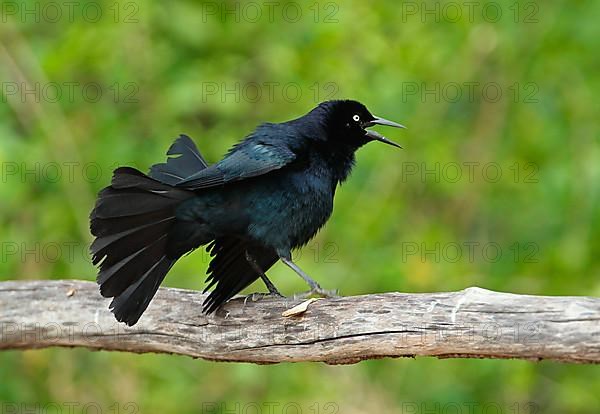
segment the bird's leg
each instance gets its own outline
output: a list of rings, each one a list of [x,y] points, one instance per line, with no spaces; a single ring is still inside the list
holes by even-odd
[[[253,257],[246,250],[245,255],[246,259],[251,266],[257,273],[261,278],[269,291],[269,295],[273,296],[284,297],[278,290],[275,286],[268,278],[265,273],[261,268]],[[254,294],[252,294],[252,295],[254,299]]]
[[[318,295],[324,297],[337,297],[338,295],[337,290],[326,290],[320,287],[320,285],[315,281],[288,257],[280,256],[280,260],[289,267],[293,270],[310,286],[310,290],[304,294],[296,295],[294,296],[303,296],[305,297],[313,295]]]

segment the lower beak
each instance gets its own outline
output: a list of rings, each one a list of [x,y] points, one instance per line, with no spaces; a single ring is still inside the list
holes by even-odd
[[[369,122],[364,126],[368,128],[375,125],[384,125],[393,127],[397,128],[401,128],[405,129],[406,127],[402,125],[395,122],[378,117],[375,117],[375,119]],[[366,136],[372,139],[372,140],[376,140],[399,148],[403,148],[400,145],[388,139],[382,135],[374,131],[366,131]]]
[[[376,140],[396,147],[401,148],[402,148],[400,145],[388,139],[382,135],[375,131],[370,131],[370,130],[366,132],[366,136],[372,139],[372,140]]]

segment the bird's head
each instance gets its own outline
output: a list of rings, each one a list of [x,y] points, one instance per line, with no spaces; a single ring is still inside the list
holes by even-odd
[[[327,131],[328,141],[336,146],[346,147],[354,150],[372,141],[379,141],[402,149],[402,147],[378,133],[367,129],[376,125],[384,125],[399,128],[406,128],[402,125],[374,115],[362,103],[351,100],[336,100],[321,103],[315,110],[320,110],[325,112],[323,123]]]

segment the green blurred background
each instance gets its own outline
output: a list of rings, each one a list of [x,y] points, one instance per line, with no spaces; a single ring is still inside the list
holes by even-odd
[[[353,1],[285,3],[107,1],[103,2],[1,1],[0,74],[2,89],[0,108],[0,254],[0,280],[73,278],[93,280],[96,273],[85,253],[91,240],[87,218],[98,190],[107,185],[115,165],[132,165],[144,170],[161,159],[173,139],[182,132],[192,136],[211,163],[262,121],[280,122],[302,115],[323,99],[358,98],[376,114],[408,125],[408,131],[385,130],[386,135],[406,147],[401,152],[374,143],[361,150],[352,177],[337,194],[335,213],[325,229],[301,254],[300,265],[326,288],[340,288],[344,296],[389,291],[421,292],[458,290],[470,286],[537,295],[600,295],[600,155],[597,93],[600,89],[598,38],[599,1],[511,2],[447,2]],[[467,402],[479,402],[479,412],[488,404],[490,412],[596,412],[600,404],[600,371],[598,367],[502,360],[385,359],[344,366],[305,363],[264,366],[235,363],[215,363],[175,356],[90,352],[79,348],[0,353],[0,402],[98,402],[104,411],[132,412],[129,401],[142,412],[200,412],[203,402],[228,402],[232,412],[254,412],[252,403],[277,402],[279,413],[286,404],[298,404],[303,413],[424,412],[451,412],[456,404],[468,413]],[[166,286],[202,289],[207,257],[196,253],[181,260],[166,279]],[[269,274],[286,294],[306,289],[301,280],[279,264]],[[264,289],[257,283],[249,291]]]

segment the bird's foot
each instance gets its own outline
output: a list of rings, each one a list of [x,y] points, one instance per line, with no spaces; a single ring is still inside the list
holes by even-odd
[[[263,294],[264,296],[277,297],[281,298],[285,298],[285,296],[279,292],[277,288],[269,281],[269,284],[267,284],[267,289],[268,287],[269,293],[267,294]]]
[[[252,302],[256,302],[262,299],[267,298],[286,298],[282,294],[277,291],[273,292],[267,292],[269,293],[258,292],[252,293],[248,295],[244,298],[244,304],[245,306],[248,300]]]
[[[305,299],[314,296],[325,298],[334,298],[339,297],[339,291],[336,289],[332,290],[328,290],[324,289],[317,285],[312,287],[310,291],[295,294],[294,297],[295,298]]]

